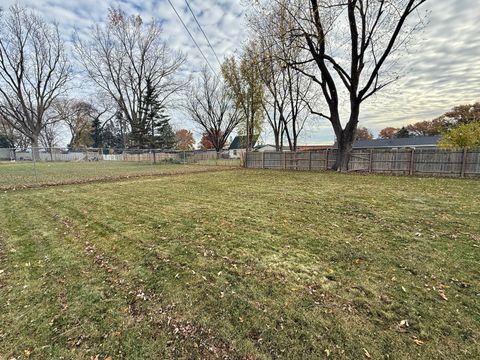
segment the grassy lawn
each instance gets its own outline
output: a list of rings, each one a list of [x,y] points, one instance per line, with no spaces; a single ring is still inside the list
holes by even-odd
[[[0,189],[6,189],[26,187],[34,185],[51,184],[59,184],[81,182],[86,182],[109,179],[114,179],[139,176],[152,176],[197,171],[211,170],[214,165],[224,166],[228,165],[233,166],[239,166],[235,163],[206,163],[190,165],[161,163],[157,164],[130,162],[110,161],[82,162],[40,162],[35,165],[31,162],[18,162],[14,163],[6,162],[0,162]]]
[[[332,358],[337,359],[467,359],[480,358],[480,181],[469,180],[347,175],[331,173],[240,170],[65,186],[0,193],[0,358],[130,359],[201,358],[267,359],[271,358],[302,359]]]

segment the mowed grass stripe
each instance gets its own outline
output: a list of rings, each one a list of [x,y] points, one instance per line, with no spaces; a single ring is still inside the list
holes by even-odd
[[[113,301],[105,302],[105,277],[92,267],[92,262],[85,258],[79,248],[69,241],[70,234],[66,233],[60,224],[51,221],[50,214],[38,199],[30,199],[34,209],[42,209],[42,212],[33,212],[21,207],[15,215],[22,214],[24,221],[18,224],[17,231],[27,230],[14,238],[10,237],[9,251],[16,250],[13,254],[13,266],[7,266],[8,275],[6,288],[9,300],[3,313],[14,319],[5,339],[5,343],[11,350],[21,354],[23,349],[46,358],[50,356],[71,356],[70,348],[75,348],[75,343],[86,342],[86,337],[90,341],[99,342],[110,329],[103,326],[103,318],[108,317],[111,323],[116,307]]]
[[[155,164],[147,163],[116,161],[95,161],[93,162],[39,162],[35,164],[28,162],[5,163],[0,162],[0,190],[12,190],[68,184],[79,184],[97,182],[109,182],[142,177],[153,177],[175,175],[190,173],[220,171],[237,168],[233,165],[197,164],[179,164],[161,163]]]
[[[82,259],[82,267],[94,268],[83,275],[74,273],[68,283],[92,281],[119,304],[112,308],[130,308],[110,322],[100,317],[89,321],[90,328],[99,329],[109,325],[114,336],[99,340],[95,335],[72,347],[65,341],[50,352],[37,349],[39,358],[48,354],[74,354],[80,358],[90,352],[115,356],[141,354],[145,357],[165,356],[186,357],[192,354],[202,357],[252,357],[317,358],[329,352],[340,358],[362,357],[366,348],[374,356],[438,358],[450,354],[467,358],[478,353],[479,309],[475,280],[478,276],[478,240],[479,191],[477,182],[441,179],[422,179],[265,171],[239,171],[227,173],[200,174],[108,184],[96,184],[28,191],[1,195],[1,202],[24,204],[12,211],[17,215],[27,212],[32,218],[46,209],[45,215],[38,220],[44,227],[61,229],[49,242],[51,247]],[[105,280],[112,276],[107,267],[99,267],[85,250],[87,240],[109,264],[122,283],[112,284]],[[26,226],[12,218],[6,229]],[[23,347],[17,344],[4,347],[17,354]],[[398,326],[405,318],[410,325],[406,328]],[[84,307],[97,313],[95,306],[87,303]],[[439,291],[445,292],[449,300],[442,300]],[[81,233],[81,241],[74,240],[76,231]],[[81,310],[73,310],[72,317],[78,316]],[[51,284],[59,278],[51,273]],[[55,261],[60,269],[65,262]]]

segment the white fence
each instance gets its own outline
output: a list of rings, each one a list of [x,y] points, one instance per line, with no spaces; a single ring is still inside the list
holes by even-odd
[[[33,161],[34,153],[37,153],[36,161],[119,161],[147,162],[166,161],[176,160],[180,162],[190,162],[198,160],[209,160],[224,159],[228,158],[228,152],[218,154],[214,151],[190,150],[186,151],[176,150],[142,149],[79,149],[41,148],[35,152],[31,149],[23,150],[4,148],[0,148],[0,161]]]

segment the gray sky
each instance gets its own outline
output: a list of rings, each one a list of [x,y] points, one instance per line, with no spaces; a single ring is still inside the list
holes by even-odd
[[[431,119],[442,114],[457,104],[480,101],[480,38],[479,34],[480,14],[480,0],[428,0],[425,7],[431,11],[427,27],[417,38],[409,54],[402,56],[400,65],[409,69],[400,80],[385,91],[370,99],[362,106],[361,126],[366,126],[376,132],[385,126],[401,126],[418,121]],[[74,27],[86,32],[95,20],[104,20],[110,5],[122,7],[127,13],[140,14],[146,19],[154,17],[162,20],[165,34],[172,48],[181,50],[189,56],[184,70],[186,74],[196,71],[203,65],[202,58],[166,0],[119,0],[115,1],[101,0],[2,0],[2,6],[6,7],[17,2],[32,8],[46,19],[57,21],[66,39],[70,42]],[[239,0],[188,0],[191,6],[220,58],[230,55],[240,48],[245,36],[243,10]],[[185,4],[185,0],[171,0],[191,31],[212,65],[218,69],[218,64]],[[309,125],[308,134],[301,139],[302,143],[327,143],[333,141],[333,134],[326,120],[312,119]],[[189,123],[178,114],[174,116],[177,126],[183,125],[193,129],[194,125]],[[268,134],[265,140],[269,140]]]

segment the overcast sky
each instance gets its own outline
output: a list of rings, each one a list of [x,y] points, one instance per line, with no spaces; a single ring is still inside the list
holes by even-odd
[[[361,125],[372,129],[374,133],[386,126],[401,126],[418,121],[431,119],[442,114],[455,105],[480,101],[480,0],[428,0],[425,7],[431,11],[427,27],[409,53],[402,57],[402,66],[406,66],[408,70],[401,80],[362,106]],[[167,0],[120,0],[115,1],[99,0],[26,0],[20,1],[2,0],[2,6],[6,7],[17,2],[32,8],[46,19],[58,22],[65,37],[69,42],[75,27],[82,31],[86,31],[93,21],[104,20],[110,5],[119,6],[131,14],[140,14],[146,19],[154,17],[162,20],[165,35],[171,47],[185,52],[188,56],[188,61],[184,69],[186,73],[197,71],[202,65],[202,57],[176,16]],[[245,36],[241,0],[188,0],[220,59],[233,53],[240,48]],[[171,0],[213,66],[218,69],[218,64],[185,4],[185,0]],[[310,125],[308,133],[300,141],[305,144],[327,143],[333,141],[333,134],[328,123],[324,120],[314,119]],[[174,120],[177,126],[183,125],[192,129],[194,125],[183,120],[179,113]],[[265,135],[265,141],[269,142],[269,136]]]

